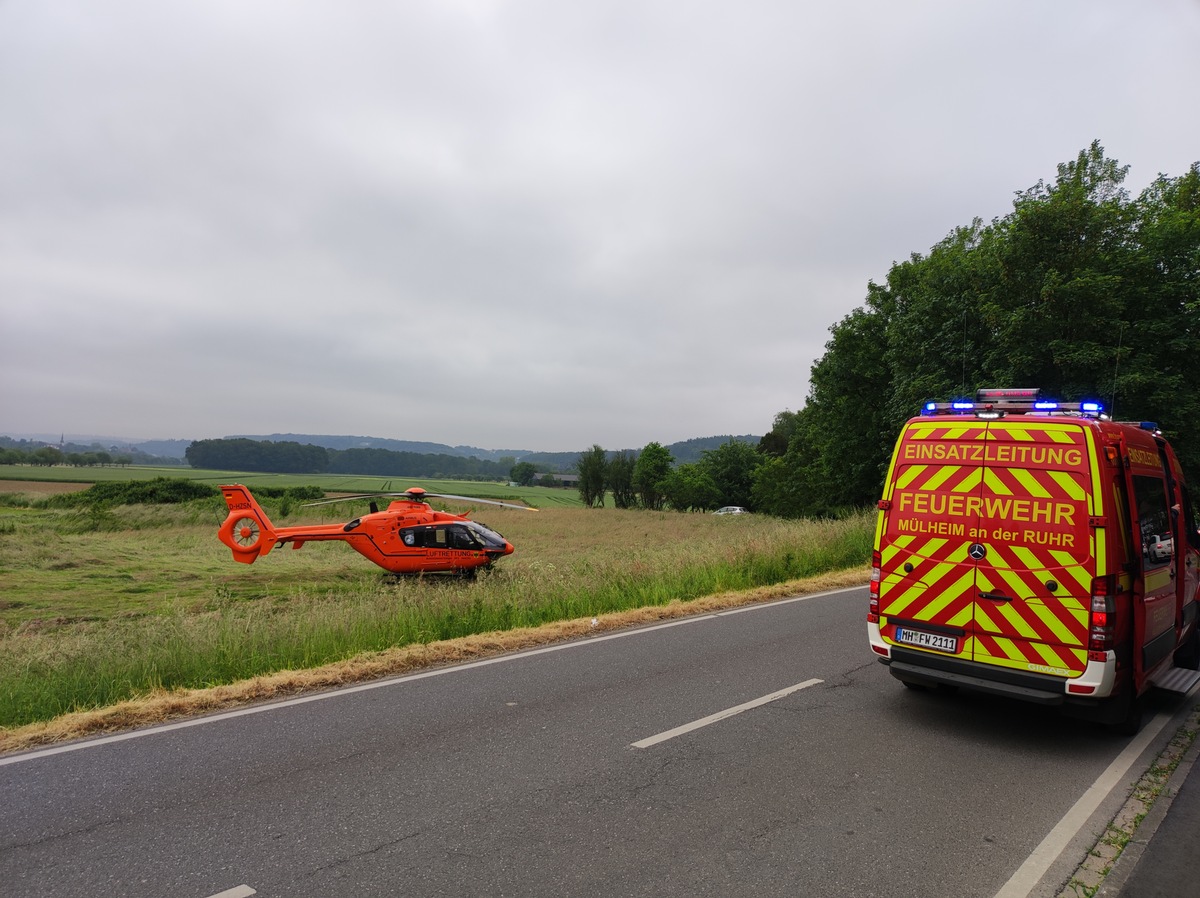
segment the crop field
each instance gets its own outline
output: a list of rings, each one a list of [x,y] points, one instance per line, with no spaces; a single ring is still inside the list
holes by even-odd
[[[304,670],[390,649],[698,599],[712,594],[750,590],[831,571],[857,569],[865,577],[874,517],[866,514],[838,522],[785,521],[764,516],[719,516],[542,505],[539,514],[482,505],[472,515],[507,536],[517,550],[472,581],[437,576],[397,578],[376,567],[342,543],[308,543],[298,550],[283,546],[252,565],[237,564],[215,534],[227,511],[220,497],[176,505],[47,508],[40,485],[25,480],[0,490],[0,731],[158,692],[219,686],[278,671]],[[309,508],[280,499],[259,499],[275,522],[288,524],[348,520],[364,512],[365,499]],[[473,489],[507,499],[522,497],[501,484],[437,484],[460,495]],[[445,501],[444,506],[462,513],[469,505]]]
[[[193,480],[215,486],[230,483],[243,483],[252,489],[263,486],[274,487],[315,486],[329,493],[400,492],[418,485],[429,492],[467,495],[498,500],[520,501],[535,507],[582,507],[577,490],[536,486],[522,487],[490,482],[470,482],[416,478],[392,478],[351,475],[312,475],[248,473],[174,467],[135,466],[123,467],[95,467],[0,465],[0,492],[43,494],[53,491],[56,483],[67,489],[82,489],[96,482],[147,480],[163,477]]]

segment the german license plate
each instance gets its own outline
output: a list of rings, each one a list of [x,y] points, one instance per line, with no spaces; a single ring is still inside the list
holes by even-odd
[[[922,631],[897,628],[895,632],[896,641],[904,644],[951,653],[957,653],[957,638],[953,636],[930,633]]]

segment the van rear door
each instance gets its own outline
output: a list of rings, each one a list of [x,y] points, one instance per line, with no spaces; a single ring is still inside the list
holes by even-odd
[[[881,635],[889,643],[1017,670],[1069,677],[1079,676],[1087,665],[1086,646],[1095,550],[1090,518],[1104,513],[1095,508],[1096,457],[1090,431],[1082,423],[1013,416],[1008,420],[925,418],[909,422],[898,445],[884,498],[880,594]]]
[[[1087,664],[1088,621],[1093,579],[1098,574],[1097,557],[1103,567],[1103,528],[1093,530],[1089,522],[1103,518],[1103,491],[1096,488],[1099,473],[1092,432],[1087,424],[1013,417],[989,423],[981,498],[980,530],[976,582],[978,592],[973,660],[1028,671],[1072,677],[1082,674]]]

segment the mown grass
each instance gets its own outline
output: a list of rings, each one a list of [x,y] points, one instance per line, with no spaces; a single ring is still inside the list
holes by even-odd
[[[20,493],[20,483],[30,483],[30,490],[36,489],[36,484],[48,482],[85,484],[161,478],[182,478],[216,486],[227,483],[241,483],[251,487],[290,487],[315,486],[329,493],[362,493],[376,491],[403,491],[416,485],[430,492],[474,496],[498,500],[520,501],[535,507],[583,507],[578,492],[574,489],[534,486],[524,487],[484,481],[469,482],[415,478],[323,474],[313,475],[237,472],[164,466],[92,467],[12,465],[0,465],[0,481],[9,481],[16,486],[8,492]]]
[[[727,517],[613,510],[551,509],[538,514],[481,506],[477,516],[506,535],[518,550],[474,582],[436,577],[394,579],[339,543],[312,543],[298,551],[279,548],[250,567],[236,564],[214,534],[226,511],[217,499],[172,506],[128,506],[95,510],[0,508],[0,727],[13,727],[162,690],[215,686],[279,670],[301,670],[369,652],[679,601],[788,581],[821,572],[864,565],[869,554],[872,520],[868,514],[838,522],[792,522],[760,516]],[[287,522],[348,519],[362,512],[361,502],[292,511]],[[268,514],[283,519],[279,500],[267,501]]]

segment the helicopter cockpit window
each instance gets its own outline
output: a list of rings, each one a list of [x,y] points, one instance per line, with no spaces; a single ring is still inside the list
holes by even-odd
[[[507,543],[500,534],[483,524],[475,521],[468,521],[464,526],[470,529],[481,546],[486,549],[503,549]]]
[[[451,548],[468,550],[480,548],[471,530],[464,525],[453,525],[446,529],[448,530],[448,539]]]

